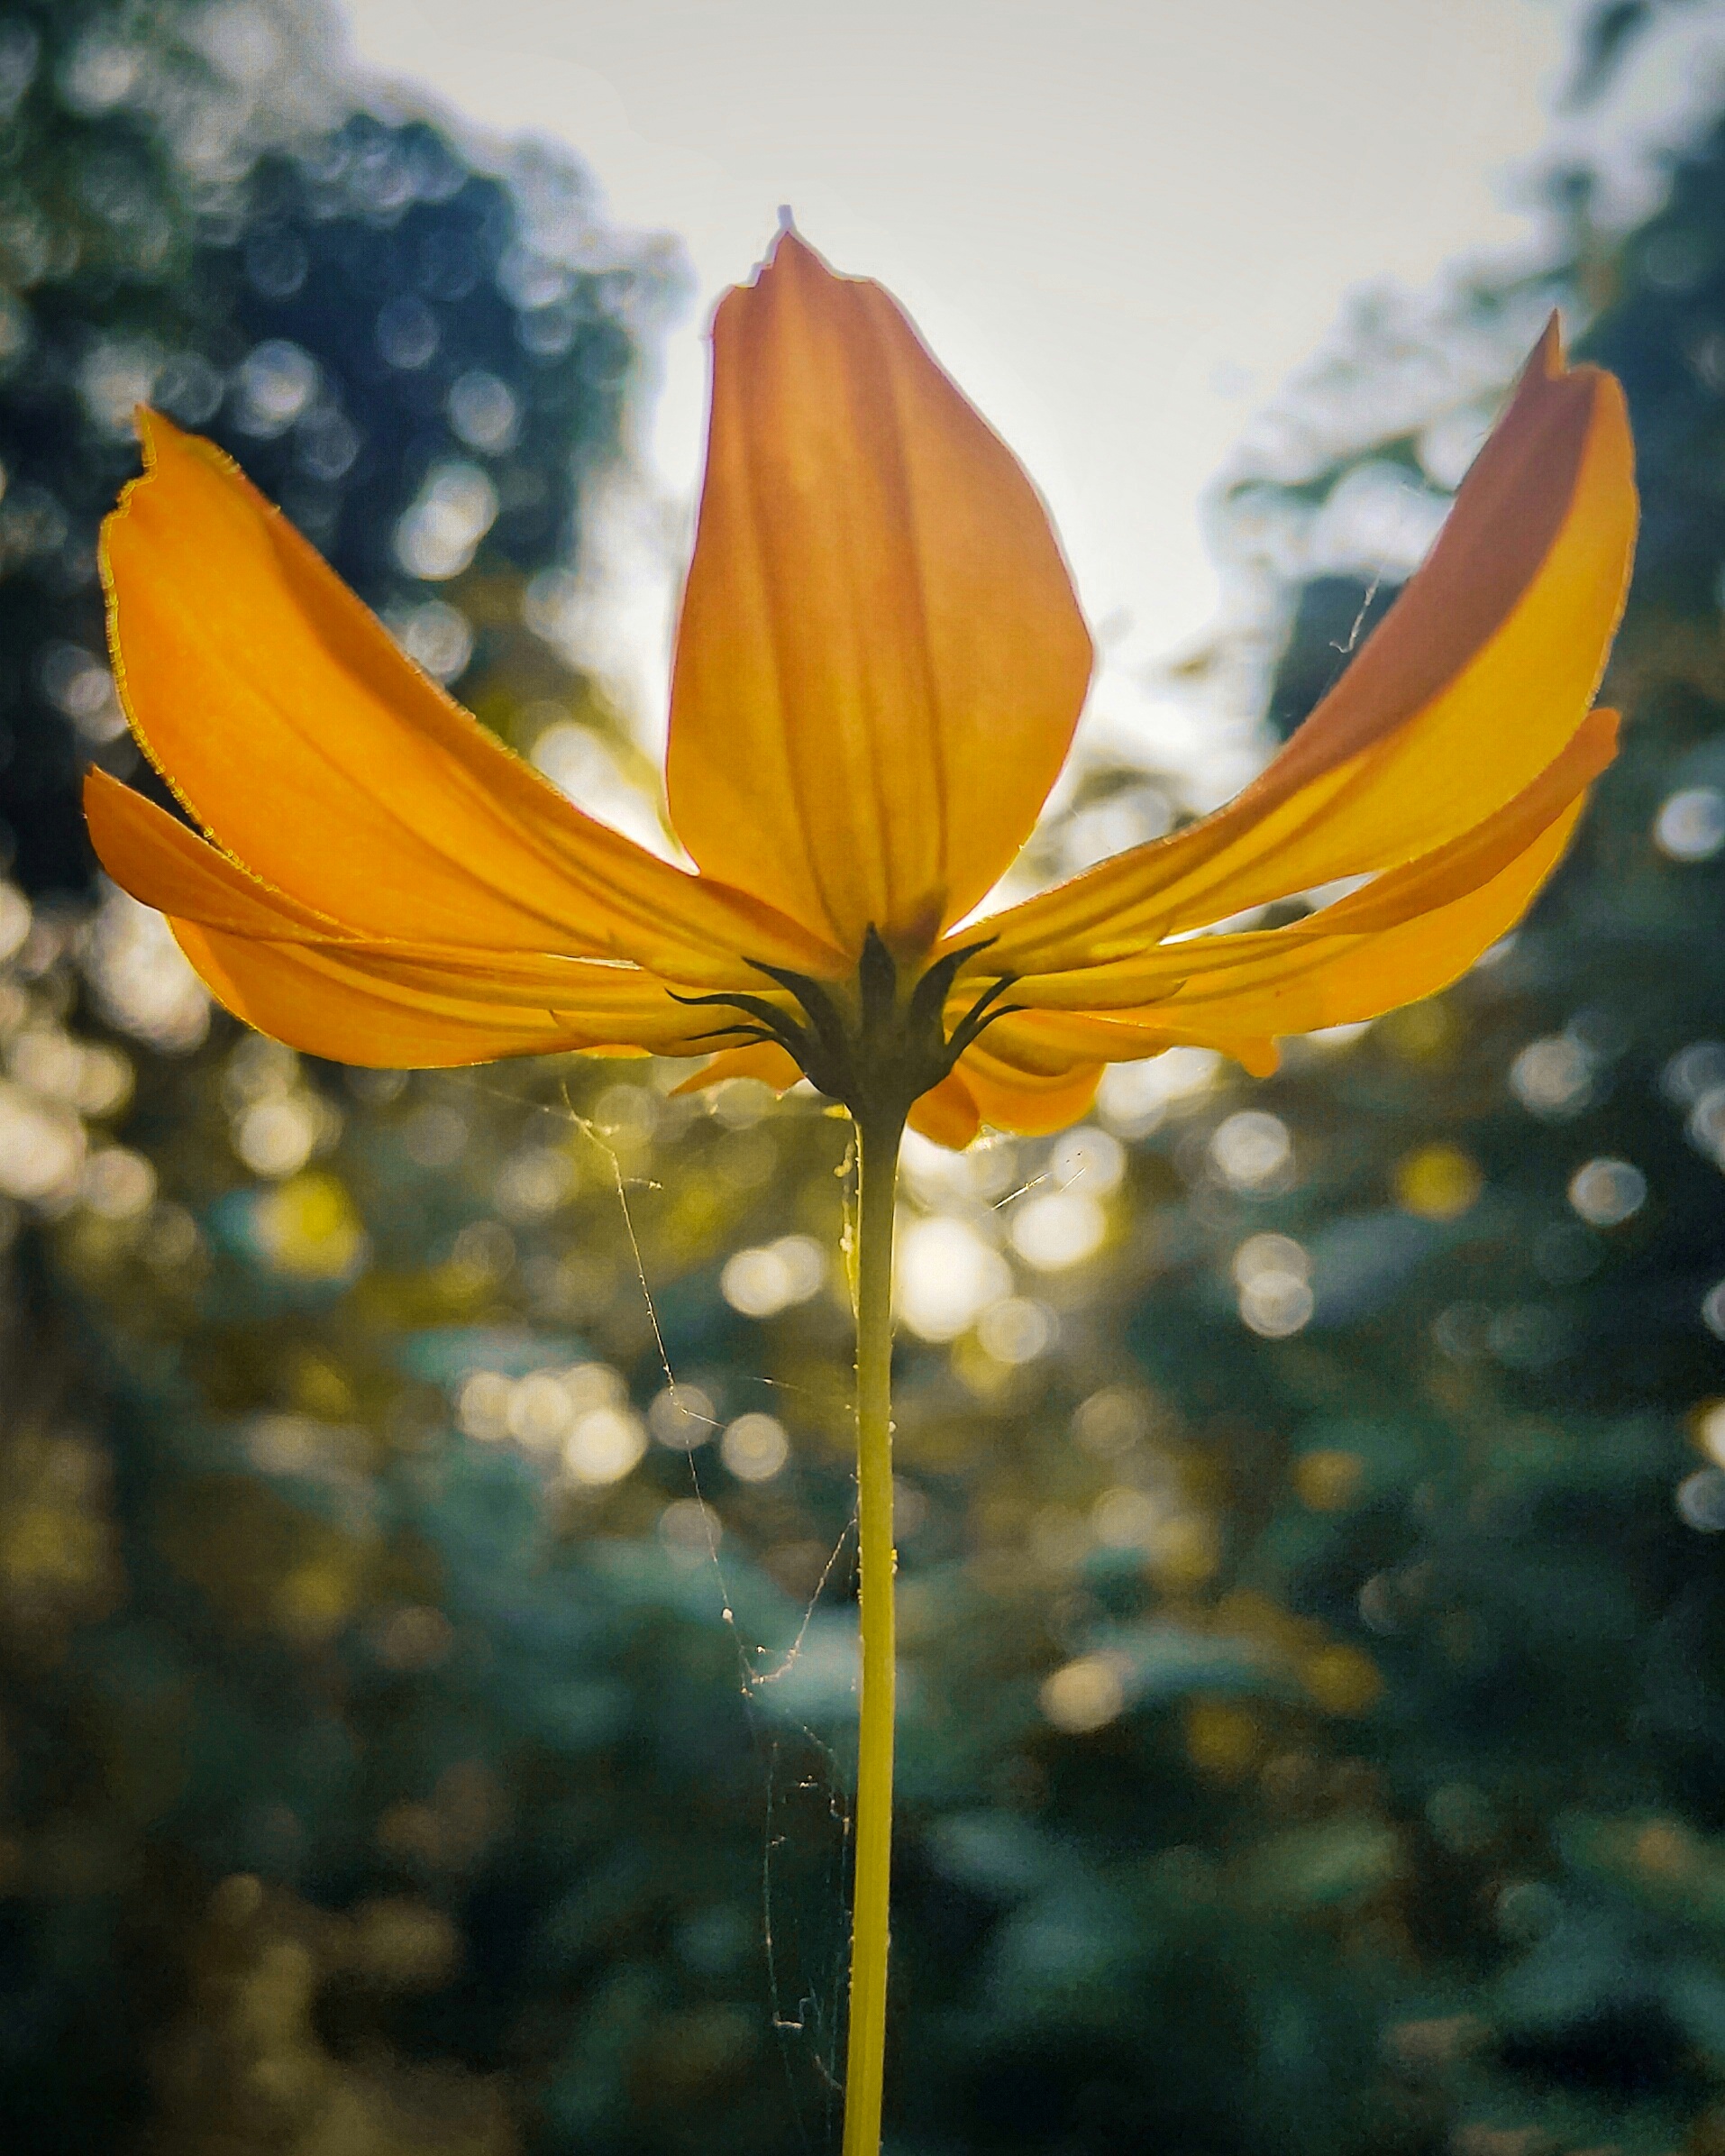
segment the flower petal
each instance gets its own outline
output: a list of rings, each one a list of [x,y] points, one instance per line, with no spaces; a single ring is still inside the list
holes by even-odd
[[[955,1069],[936,1085],[922,1094],[912,1105],[908,1117],[908,1127],[923,1137],[954,1151],[963,1151],[980,1133],[982,1119],[975,1101],[960,1072]]]
[[[234,1015],[300,1049],[349,1063],[395,1067],[444,1065],[564,1048],[628,1047],[670,1054],[702,1054],[715,1014],[682,1003],[666,983],[636,966],[534,952],[487,954],[415,941],[356,938],[242,869],[169,815],[105,775],[93,772],[86,781],[87,812],[100,856],[126,889],[166,912],[177,938],[207,986]]]
[[[264,883],[152,802],[96,766],[86,772],[83,792],[87,825],[97,856],[109,876],[131,895],[167,914],[183,916],[236,934],[285,940],[339,940],[350,934],[337,921]]]
[[[1566,748],[1516,799],[1464,836],[1372,881],[1303,919],[1273,930],[1215,934],[1154,946],[1141,956],[1018,980],[1009,992],[1013,1004],[1037,1009],[1105,1009],[1198,997],[1220,974],[1236,981],[1246,965],[1262,958],[1281,968],[1299,946],[1333,948],[1339,939],[1373,936],[1440,909],[1479,888],[1514,863],[1614,759],[1618,737],[1618,714],[1602,708],[1593,711]]]
[[[540,1009],[457,995],[435,986],[415,986],[368,969],[361,955],[324,946],[260,943],[169,916],[169,925],[190,963],[224,1007],[249,1025],[304,1052],[355,1065],[396,1068],[454,1066],[568,1049],[618,1049],[676,1053],[677,1007],[666,1011],[663,987],[634,969],[619,968],[608,1009]]]
[[[1441,845],[1514,798],[1561,750],[1586,716],[1622,606],[1637,522],[1631,447],[1621,392],[1612,378],[1589,367],[1565,370],[1555,323],[1530,361],[1513,401],[1470,472],[1435,548],[1346,673],[1265,772],[1225,809],[1182,832],[1116,858],[985,923],[996,939],[972,969],[1045,972],[1128,955],[1161,938],[1335,879],[1391,868]]]
[[[671,1090],[671,1097],[692,1095],[735,1079],[748,1079],[764,1083],[780,1095],[799,1083],[805,1074],[788,1051],[774,1041],[762,1041],[717,1052],[703,1068]]]
[[[114,662],[123,699],[139,741],[198,823],[276,888],[370,936],[420,936],[453,944],[546,948],[663,965],[693,982],[739,978],[738,953],[808,970],[835,964],[832,954],[759,904],[692,877],[587,817],[492,737],[411,664],[372,615],[218,450],[151,416],[142,423],[146,468],[104,527],[103,555]]]
[[[942,372],[892,299],[875,283],[835,276],[799,237],[786,233],[753,285],[728,293],[715,315],[713,409],[697,544],[684,596],[672,696],[667,785],[673,825],[695,861],[855,954],[872,923],[900,956],[916,955],[983,896],[1019,850],[1063,761],[1088,683],[1091,650],[1045,508],[1010,452]]]
[[[1131,1009],[1034,1009],[1003,1018],[987,1037],[995,1054],[1045,1069],[1063,1058],[1136,1059],[1175,1044],[1215,1046],[1255,1069],[1275,1067],[1264,1049],[1274,1038],[1373,1018],[1447,987],[1519,920],[1560,858],[1584,805],[1590,741],[1585,736],[1563,770],[1555,768],[1483,831],[1389,876],[1307,921],[1273,931],[1200,939],[1193,955],[1233,961],[1204,966],[1159,999]]]
[[[1042,1075],[1022,1071],[984,1047],[974,1046],[962,1056],[958,1069],[984,1123],[991,1128],[1027,1135],[1046,1135],[1064,1128],[1086,1115],[1092,1105],[1104,1066],[1103,1060],[1093,1058],[1069,1064],[1053,1074]]]

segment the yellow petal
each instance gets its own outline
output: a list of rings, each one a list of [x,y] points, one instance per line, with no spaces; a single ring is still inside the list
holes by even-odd
[[[941,1083],[920,1096],[909,1110],[908,1128],[933,1142],[955,1151],[964,1150],[981,1132],[981,1118],[974,1099],[959,1071],[954,1070]]]
[[[872,282],[835,276],[795,234],[786,233],[753,285],[727,294],[714,320],[714,386],[706,479],[677,646],[668,765],[671,815],[681,841],[703,870],[749,891],[854,954],[872,923],[900,956],[914,956],[979,901],[1018,851],[1064,758],[1090,676],[1091,646],[1045,509],[1015,459],[937,366],[892,299]]]
[[[1196,973],[1157,1001],[1130,1010],[1033,1010],[1002,1019],[987,1037],[996,1054],[1053,1064],[1062,1056],[1136,1059],[1174,1043],[1216,1046],[1254,1067],[1263,1067],[1262,1046],[1276,1037],[1367,1019],[1447,987],[1519,920],[1561,856],[1585,800],[1579,790],[1554,805],[1551,786],[1529,790],[1548,815],[1529,835],[1530,817],[1506,812],[1496,836],[1518,829],[1526,843],[1509,860],[1483,838],[1473,849],[1474,882],[1464,889],[1451,853],[1408,872],[1410,885],[1421,880],[1436,903],[1417,913],[1375,887],[1293,928],[1212,939],[1218,955],[1232,951],[1235,962]]]
[[[634,992],[613,995],[617,1006],[639,1003],[639,1009],[561,1010],[536,1009],[408,986],[368,972],[361,956],[324,946],[260,943],[169,917],[170,927],[189,961],[223,1006],[249,1025],[302,1051],[351,1064],[391,1068],[452,1066],[565,1049],[656,1048],[675,1038],[679,1013],[662,1009],[663,991],[638,971],[618,969],[619,983]]]
[[[735,1079],[752,1079],[766,1083],[780,1095],[799,1082],[804,1073],[788,1051],[775,1042],[764,1041],[720,1051],[704,1067],[672,1089],[671,1098],[695,1094]]]
[[[86,821],[101,865],[117,884],[145,904],[242,936],[318,941],[342,938],[347,932],[333,919],[267,885],[149,800],[96,766],[87,772],[83,791]]]
[[[1486,883],[1516,861],[1615,757],[1618,714],[1595,708],[1560,755],[1516,799],[1456,840],[1373,881],[1301,921],[1273,930],[1205,936],[1153,946],[1142,956],[1019,980],[1009,991],[1012,1003],[1031,1008],[1100,1010],[1199,996],[1219,975],[1237,982],[1247,964],[1261,958],[1282,967],[1300,946],[1334,948],[1338,938],[1368,936],[1438,910]]]
[[[135,895],[163,909],[183,949],[213,992],[236,1016],[298,1048],[352,1064],[400,1067],[462,1064],[561,1048],[624,1046],[670,1054],[700,1054],[716,1014],[680,1003],[665,983],[634,965],[533,952],[481,953],[410,940],[357,939],[242,869],[165,813],[101,772],[91,772],[86,785],[87,814],[104,864]]]
[[[1229,806],[1188,830],[1118,857],[984,924],[996,936],[979,967],[1038,973],[1126,956],[1158,939],[1335,879],[1391,868],[1440,846],[1516,797],[1560,752],[1586,716],[1622,606],[1637,522],[1631,447],[1621,392],[1612,378],[1587,366],[1565,370],[1554,324],[1529,363],[1514,399],[1472,470],[1431,553],[1341,680],[1264,772]]]
[[[1278,960],[1265,959],[1242,967],[1238,975],[1218,974],[1173,998],[1172,1009],[1183,1025],[1200,1024],[1227,1037],[1262,1035],[1276,1037],[1367,1019],[1438,991],[1452,983],[1517,922],[1561,856],[1584,806],[1578,799],[1520,858],[1476,891],[1376,935],[1314,944]]]
[[[1051,1075],[1035,1075],[1018,1069],[981,1046],[972,1046],[961,1059],[958,1069],[984,1123],[994,1128],[1026,1135],[1044,1135],[1063,1129],[1084,1117],[1092,1104],[1105,1064],[1094,1058],[1072,1064]]]
[[[422,936],[452,944],[544,948],[664,965],[691,982],[738,978],[737,953],[812,970],[833,956],[758,903],[702,882],[586,817],[474,722],[404,657],[378,621],[219,451],[152,416],[143,424],[146,468],[104,527],[103,555],[116,676],[137,738],[200,826],[278,890],[366,935]]]

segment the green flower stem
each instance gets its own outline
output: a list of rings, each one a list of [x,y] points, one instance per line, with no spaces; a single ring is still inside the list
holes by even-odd
[[[861,1688],[853,1896],[853,1932],[843,2156],[879,2156],[888,1982],[895,1700],[894,1543],[890,1404],[891,1300],[896,1185],[903,1116],[884,1115],[858,1119],[859,1198],[856,1263],[858,1491]]]

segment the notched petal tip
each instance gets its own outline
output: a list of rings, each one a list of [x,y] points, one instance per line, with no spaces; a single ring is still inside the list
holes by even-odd
[[[790,206],[780,206],[778,225],[766,251],[743,290],[757,288],[777,272],[782,274],[793,266],[806,268],[833,281],[854,283],[873,281],[849,276],[835,269],[822,253],[807,240],[797,226]],[[734,296],[728,291],[717,304],[723,308]]]
[[[123,486],[114,509],[104,520],[104,527],[124,515],[138,489],[165,474],[179,458],[202,464],[225,477],[250,486],[238,461],[214,442],[184,429],[157,407],[141,402],[133,407],[132,422],[142,461],[142,470]],[[264,504],[270,515],[282,514],[273,504]]]

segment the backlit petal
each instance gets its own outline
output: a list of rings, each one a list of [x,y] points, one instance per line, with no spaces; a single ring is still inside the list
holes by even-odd
[[[753,892],[855,954],[872,923],[901,956],[915,955],[980,900],[1020,848],[1065,755],[1090,676],[1091,645],[1044,506],[1009,452],[939,369],[890,297],[872,282],[835,276],[798,237],[786,233],[753,285],[727,294],[714,320],[714,386],[706,479],[677,647],[668,768],[670,811],[681,841],[702,869]]]
[[[974,1098],[960,1071],[954,1070],[935,1087],[922,1094],[913,1105],[908,1117],[909,1128],[933,1142],[958,1152],[966,1148],[981,1132],[981,1117]]]
[[[170,925],[187,958],[224,1008],[257,1029],[305,1052],[352,1064],[389,1068],[453,1066],[558,1050],[629,1047],[650,1052],[674,1038],[680,1015],[649,975],[620,968],[610,1009],[537,1009],[453,994],[429,968],[424,987],[410,986],[367,970],[362,954],[319,946],[261,943],[170,917]]]
[[[1631,444],[1620,387],[1593,368],[1565,370],[1554,324],[1532,359],[1512,403],[1472,470],[1430,555],[1340,681],[1264,773],[1228,807],[1189,829],[1118,857],[984,924],[997,938],[977,967],[1036,973],[1126,957],[1158,939],[1327,882],[1392,867],[1441,845],[1514,798],[1561,750],[1584,719],[1626,592],[1636,518]]]
[[[680,1002],[666,983],[634,965],[533,952],[487,953],[415,940],[354,937],[242,869],[160,809],[100,772],[91,772],[86,786],[87,813],[101,857],[134,895],[162,909],[194,967],[226,1009],[260,1029],[307,1052],[353,1064],[400,1067],[464,1064],[554,1049],[625,1046],[671,1054],[700,1054],[716,1014]]]
[[[748,1079],[766,1083],[780,1095],[799,1082],[804,1073],[787,1050],[773,1041],[761,1041],[718,1052],[704,1067],[672,1089],[672,1097],[696,1094],[735,1079]]]
[[[1215,1046],[1257,1072],[1275,1067],[1264,1050],[1273,1038],[1366,1019],[1447,988],[1519,920],[1560,858],[1584,804],[1584,792],[1572,790],[1509,860],[1499,863],[1494,848],[1483,844],[1474,853],[1474,882],[1462,890],[1439,863],[1407,872],[1428,878],[1431,906],[1413,913],[1375,887],[1293,928],[1212,939],[1218,954],[1231,952],[1235,962],[1198,972],[1159,1000],[1128,1010],[1031,1010],[1002,1019],[987,1037],[993,1052],[1035,1067],[1055,1068],[1061,1059],[1132,1060],[1176,1044]]]
[[[146,470],[105,526],[103,551],[116,674],[137,738],[201,827],[277,889],[367,935],[421,936],[453,944],[543,948],[665,966],[692,982],[739,977],[738,953],[808,969],[831,955],[759,904],[695,879],[583,815],[421,675],[319,556],[214,447],[152,417],[144,424]]]
[[[1100,1059],[1080,1060],[1050,1075],[1036,1075],[1019,1070],[980,1045],[966,1051],[958,1068],[986,1126],[1025,1135],[1045,1135],[1066,1128],[1087,1114],[1094,1100],[1105,1064]]]
[[[83,793],[86,819],[93,845],[105,870],[123,890],[165,913],[187,918],[235,933],[275,939],[339,940],[348,932],[328,916],[267,885],[158,807],[96,766],[86,772]]]
[[[1306,918],[1276,929],[1202,936],[1153,946],[1142,956],[1018,980],[1010,990],[1010,1001],[1034,1008],[1101,1010],[1201,994],[1218,974],[1237,981],[1246,966],[1264,959],[1281,968],[1297,948],[1333,947],[1338,939],[1373,936],[1443,909],[1486,883],[1517,861],[1611,762],[1617,747],[1618,714],[1600,708],[1592,712],[1565,749],[1517,799],[1460,837],[1381,876]]]

